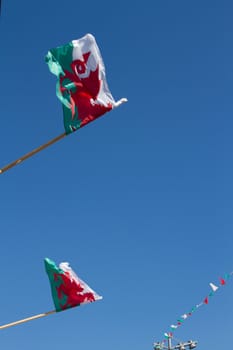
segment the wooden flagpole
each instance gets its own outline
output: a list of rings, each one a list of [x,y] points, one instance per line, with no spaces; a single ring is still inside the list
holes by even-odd
[[[51,145],[60,140],[66,136],[68,135],[65,133],[64,133],[60,135],[51,140],[44,144],[36,148],[30,152],[21,157],[9,164],[0,169],[0,174],[1,174],[6,171],[10,169],[28,158],[41,151]]]
[[[10,323],[0,326],[0,329],[3,329],[7,328],[24,323],[31,321],[35,319],[41,318],[52,314],[56,313],[56,310],[54,310],[44,313],[33,316],[23,319]]]

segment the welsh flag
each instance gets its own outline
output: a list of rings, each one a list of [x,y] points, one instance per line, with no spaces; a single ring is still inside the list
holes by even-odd
[[[44,261],[46,271],[48,275],[51,287],[51,290],[55,308],[57,312],[70,308],[78,306],[82,304],[93,302],[102,298],[77,276],[67,262],[60,263],[59,267],[50,259],[46,258]]]
[[[51,49],[47,54],[46,58],[50,71],[57,76],[57,83],[56,92],[63,105],[64,125],[66,134],[73,132],[106,113],[128,100],[123,98],[116,102],[113,97],[108,87],[106,79],[105,68],[100,52],[93,35],[88,34],[80,39],[72,41],[66,45]]]

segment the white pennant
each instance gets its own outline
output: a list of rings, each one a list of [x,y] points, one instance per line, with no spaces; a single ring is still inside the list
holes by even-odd
[[[189,316],[186,314],[185,314],[181,316],[184,320],[185,319]]]
[[[219,287],[218,287],[212,283],[209,283],[210,286],[213,291],[215,292]]]

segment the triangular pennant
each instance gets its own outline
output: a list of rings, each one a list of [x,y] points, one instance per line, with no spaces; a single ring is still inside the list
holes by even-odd
[[[181,317],[184,319],[185,319],[189,316],[187,314],[183,314]]]
[[[209,283],[210,286],[213,291],[213,292],[217,291],[219,287],[213,284],[214,283]]]
[[[224,279],[222,278],[220,278],[220,283],[221,285],[225,285],[226,283]]]

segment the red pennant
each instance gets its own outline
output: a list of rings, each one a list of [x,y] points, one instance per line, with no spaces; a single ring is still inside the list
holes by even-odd
[[[226,283],[224,279],[220,278],[220,283],[221,285],[225,285]]]
[[[204,303],[207,304],[208,304],[208,297],[207,297],[204,299]]]

